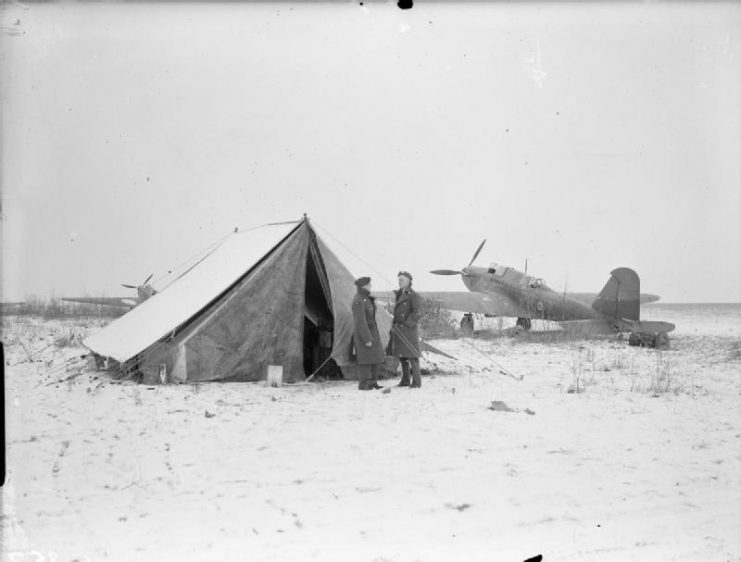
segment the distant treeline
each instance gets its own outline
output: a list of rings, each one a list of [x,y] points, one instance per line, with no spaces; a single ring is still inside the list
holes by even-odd
[[[93,304],[68,302],[55,298],[44,299],[36,297],[30,297],[21,303],[3,303],[0,311],[3,316],[18,315],[39,316],[46,319],[81,318],[116,318],[121,316],[128,310],[121,307],[106,306]]]

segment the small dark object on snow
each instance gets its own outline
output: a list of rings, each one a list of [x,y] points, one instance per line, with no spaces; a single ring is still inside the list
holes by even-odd
[[[501,401],[492,401],[489,407],[490,410],[497,411],[513,412],[516,410],[511,409],[505,402]]]
[[[471,505],[467,503],[458,504],[454,504],[448,503],[449,504],[445,504],[448,508],[457,510],[458,511],[462,512],[471,507]]]
[[[207,409],[204,414],[206,418],[211,418],[215,416],[215,414],[210,412]]]
[[[543,556],[540,554],[539,554],[535,556],[527,559],[523,562],[540,562],[543,560]]]
[[[389,394],[391,392],[391,388],[386,388],[382,390],[382,393],[385,394]]]
[[[535,415],[535,411],[532,410],[528,408],[527,408],[523,411],[526,413],[530,415]]]

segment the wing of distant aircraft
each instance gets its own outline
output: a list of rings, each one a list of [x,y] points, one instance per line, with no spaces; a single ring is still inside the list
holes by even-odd
[[[129,309],[134,307],[139,303],[135,298],[127,297],[67,297],[60,299],[64,301],[88,304],[119,307]]]
[[[64,297],[60,300],[72,302],[97,305],[118,307],[127,309],[131,309],[158,292],[149,283],[154,274],[150,274],[144,282],[140,285],[122,284],[123,287],[137,290],[137,296],[133,297]]]

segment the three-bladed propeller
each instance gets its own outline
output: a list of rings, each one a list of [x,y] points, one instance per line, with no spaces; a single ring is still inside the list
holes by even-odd
[[[139,286],[142,287],[146,286],[153,276],[153,273],[146,278],[146,280]],[[133,289],[138,289],[139,287],[128,284],[122,284],[123,287]]]
[[[465,270],[473,264],[477,257],[478,257],[486,242],[486,239],[484,239],[479,246],[475,252],[468,265],[462,270],[454,270],[446,269],[432,270],[431,273],[438,275],[466,275],[468,274]]]

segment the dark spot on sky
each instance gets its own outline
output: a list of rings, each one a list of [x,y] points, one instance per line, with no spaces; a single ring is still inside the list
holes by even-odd
[[[397,4],[397,6],[401,9],[411,9],[413,6],[413,1],[411,0],[399,0]]]

